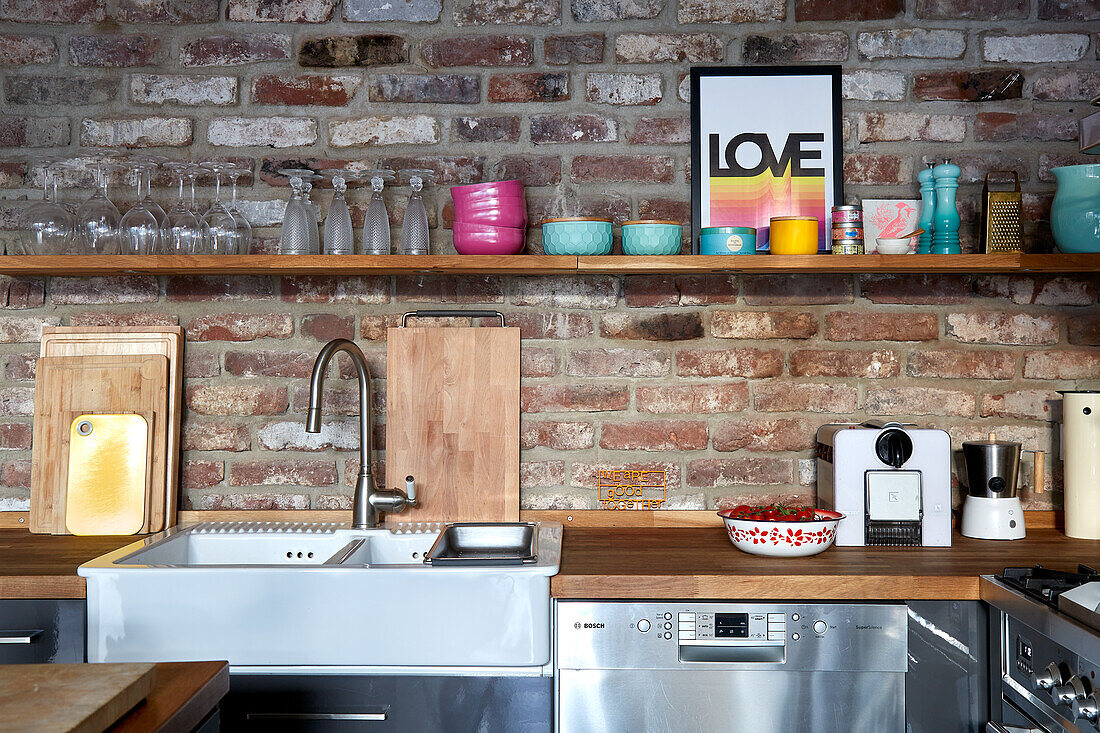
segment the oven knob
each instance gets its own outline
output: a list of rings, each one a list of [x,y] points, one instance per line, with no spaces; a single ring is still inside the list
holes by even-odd
[[[1063,684],[1065,679],[1061,669],[1058,665],[1052,662],[1043,670],[1034,674],[1034,687],[1038,690],[1050,690],[1059,685]]]
[[[1100,694],[1094,692],[1086,696],[1074,700],[1072,704],[1072,711],[1075,718],[1083,718],[1091,722],[1096,722],[1100,716]]]
[[[637,626],[638,631],[643,632],[648,632],[651,627],[651,622],[647,619],[644,618],[638,621]]]
[[[1070,704],[1075,700],[1079,698],[1084,698],[1088,692],[1085,687],[1083,682],[1076,674],[1069,678],[1065,684],[1054,687],[1054,696],[1056,701],[1061,704]]]

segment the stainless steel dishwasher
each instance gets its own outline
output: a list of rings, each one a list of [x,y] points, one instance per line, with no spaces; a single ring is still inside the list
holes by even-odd
[[[834,604],[687,602],[616,602],[558,601],[556,624],[556,728],[562,733],[588,733],[595,731],[786,733],[793,730],[820,733],[886,733],[905,730],[905,679],[907,667],[907,613],[905,604]]]

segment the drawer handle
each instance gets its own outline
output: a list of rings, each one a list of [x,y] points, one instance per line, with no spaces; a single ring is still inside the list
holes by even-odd
[[[32,644],[44,632],[41,630],[14,630],[10,631],[0,631],[0,644]]]
[[[248,720],[316,720],[378,722],[387,721],[388,708],[370,708],[368,712],[356,713],[327,713],[323,712],[309,713],[296,713],[292,712],[280,713],[268,713],[264,712],[248,713],[244,717]]]

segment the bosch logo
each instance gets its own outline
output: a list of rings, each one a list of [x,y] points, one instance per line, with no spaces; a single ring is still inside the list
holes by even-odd
[[[579,622],[575,622],[574,627],[575,629],[579,629],[582,628],[582,624]]]
[[[592,622],[594,623],[584,623],[583,627],[587,629],[601,629],[605,628],[605,623]]]

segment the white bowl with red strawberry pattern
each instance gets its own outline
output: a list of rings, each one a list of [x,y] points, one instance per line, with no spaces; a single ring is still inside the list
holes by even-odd
[[[831,546],[835,539],[837,526],[843,515],[837,512],[819,509],[814,510],[814,519],[798,521],[770,520],[754,520],[730,516],[730,509],[717,512],[723,519],[729,537],[734,546],[747,553],[775,557],[803,557],[818,554]]]

